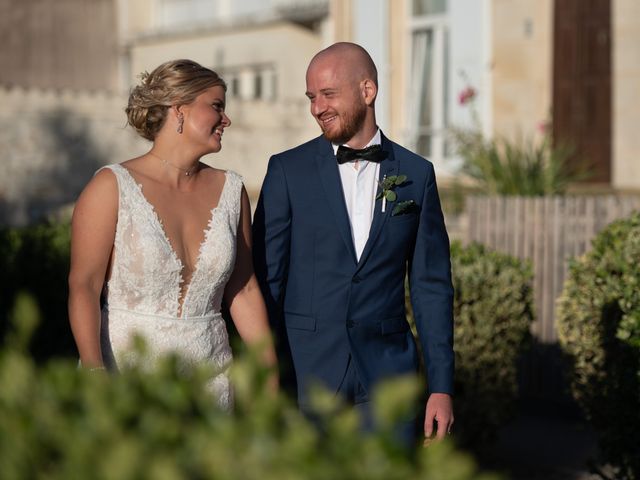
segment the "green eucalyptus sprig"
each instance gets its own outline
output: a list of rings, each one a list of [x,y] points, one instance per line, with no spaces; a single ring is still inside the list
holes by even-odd
[[[407,179],[406,175],[385,176],[381,182],[377,182],[379,183],[380,190],[376,196],[376,200],[383,198],[387,201],[392,202],[397,199],[397,195],[394,190],[396,186],[403,184]]]

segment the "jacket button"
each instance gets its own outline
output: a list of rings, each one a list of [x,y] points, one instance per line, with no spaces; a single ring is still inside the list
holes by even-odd
[[[357,275],[353,277],[352,280],[353,283],[360,283],[362,279],[358,276]]]

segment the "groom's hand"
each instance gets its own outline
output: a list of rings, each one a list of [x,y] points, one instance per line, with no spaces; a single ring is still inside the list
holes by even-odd
[[[426,406],[424,429],[425,438],[424,445],[427,446],[431,442],[434,431],[434,419],[437,424],[436,435],[436,440],[442,440],[450,430],[454,422],[452,399],[450,395],[443,393],[432,393],[429,397]]]

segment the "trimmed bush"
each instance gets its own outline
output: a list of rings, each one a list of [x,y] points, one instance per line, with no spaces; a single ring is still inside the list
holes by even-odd
[[[460,440],[465,444],[483,445],[514,413],[517,396],[517,363],[530,338],[530,327],[533,320],[532,271],[527,263],[509,256],[488,250],[477,243],[465,248],[455,242],[452,246],[452,268],[455,293],[454,302],[456,369],[456,412],[460,427]]]
[[[560,343],[572,361],[571,382],[573,395],[598,433],[602,462],[617,466],[617,478],[640,479],[640,212],[629,218],[612,223],[593,240],[593,249],[573,262],[558,304],[557,326]]]
[[[454,345],[456,364],[454,405],[456,442],[464,446],[479,450],[491,440],[498,428],[511,418],[515,411],[518,390],[517,379],[517,364],[520,356],[530,341],[529,329],[533,320],[532,273],[529,264],[512,257],[489,250],[477,243],[464,248],[459,242],[453,242],[451,248],[454,291]],[[411,312],[409,302],[407,297],[407,308]]]

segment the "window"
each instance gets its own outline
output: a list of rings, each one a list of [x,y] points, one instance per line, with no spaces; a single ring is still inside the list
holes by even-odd
[[[224,69],[219,69],[218,72],[227,83],[228,90],[227,95],[233,98],[240,98],[246,100],[259,100],[272,101],[276,99],[277,87],[277,78],[275,67],[269,63],[265,65],[247,65]]]
[[[276,77],[275,68],[270,65],[263,65],[255,70],[254,85],[254,98],[262,100],[271,101],[275,99],[276,95]]]
[[[409,142],[419,154],[428,157],[437,163],[447,156],[446,128],[448,124],[448,114],[449,40],[446,12],[447,0],[412,0],[410,24],[411,32],[411,66],[409,96],[406,102],[409,106],[408,121],[410,136]]]
[[[239,96],[240,92],[240,83],[239,79],[237,75],[233,75],[231,78],[230,84],[231,96],[235,98],[235,97]]]
[[[263,98],[263,82],[262,73],[261,71],[257,71],[255,72],[254,73],[254,97],[255,99],[259,99]]]
[[[261,78],[261,93],[260,98],[269,101],[275,100],[276,96],[277,84],[276,86],[277,77],[275,69],[273,66],[265,66],[262,70],[260,74]]]

